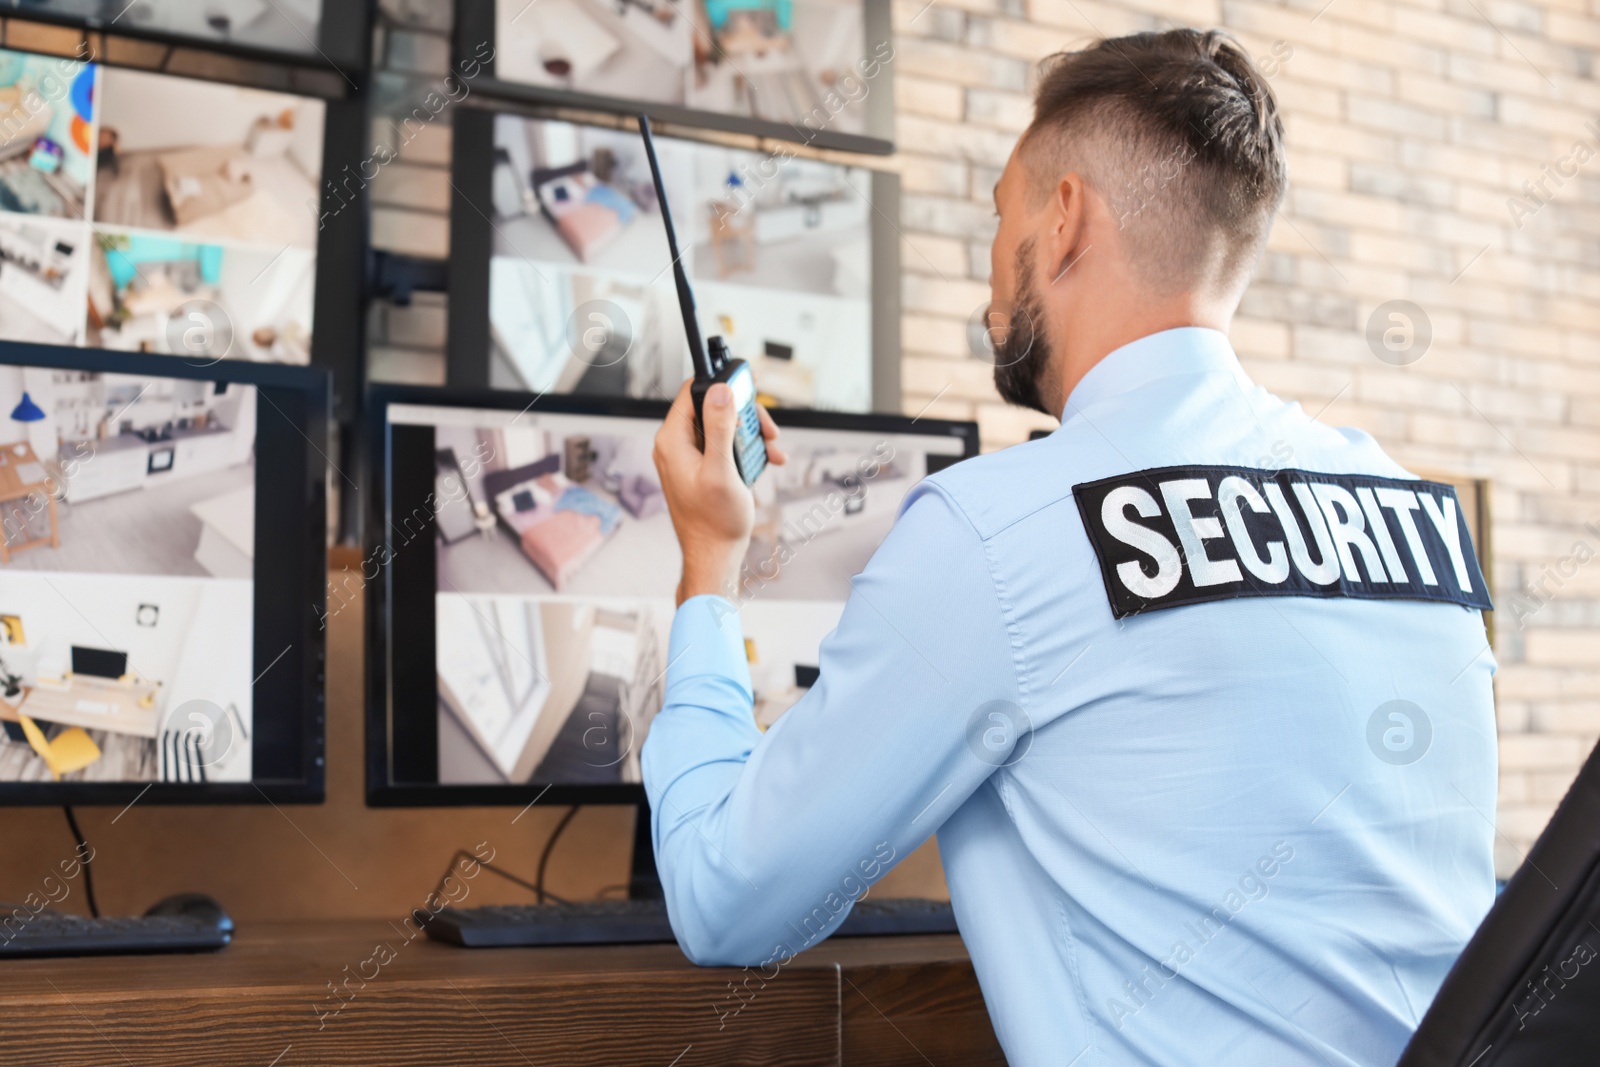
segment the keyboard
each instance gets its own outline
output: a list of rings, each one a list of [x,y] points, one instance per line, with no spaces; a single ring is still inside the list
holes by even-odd
[[[19,907],[6,916],[0,914],[0,958],[214,951],[230,943],[234,926],[231,919],[210,920],[189,916],[104,917],[96,919],[47,910],[32,914]]]
[[[668,921],[664,900],[582,900],[564,904],[499,905],[470,908],[445,907],[424,927],[430,939],[470,948],[670,942],[675,940]],[[870,898],[858,901],[833,937],[957,933],[949,902],[916,898]]]

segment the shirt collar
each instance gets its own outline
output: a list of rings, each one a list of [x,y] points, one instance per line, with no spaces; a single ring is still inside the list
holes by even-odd
[[[1109,353],[1079,381],[1068,398],[1062,417],[1063,423],[1078,412],[1103,399],[1131,391],[1161,378],[1189,374],[1231,374],[1246,389],[1253,385],[1243,370],[1226,335],[1219,331],[1203,327],[1180,327],[1162,331],[1140,338]]]

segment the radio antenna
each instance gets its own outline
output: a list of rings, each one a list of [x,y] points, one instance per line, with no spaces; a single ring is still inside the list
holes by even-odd
[[[665,187],[654,145],[650,121],[647,115],[639,113],[638,121],[652,175],[665,230],[678,299],[696,376],[702,379],[710,379],[714,374],[701,337],[693,293],[682,261]]]

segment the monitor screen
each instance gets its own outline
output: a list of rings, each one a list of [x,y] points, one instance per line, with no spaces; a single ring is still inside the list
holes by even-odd
[[[318,99],[12,51],[0,51],[0,339],[177,355],[201,362],[225,358],[303,364],[310,361],[326,103]]]
[[[531,405],[444,404],[418,393],[382,405],[386,544],[373,547],[386,563],[378,610],[369,605],[369,650],[388,659],[375,693],[376,797],[441,803],[441,787],[457,787],[460,796],[516,798],[550,786],[554,796],[631,800],[640,779],[639,748],[662,701],[668,637],[680,564],[678,547],[651,457],[652,440],[665,410],[659,405]],[[764,729],[801,696],[816,674],[820,641],[835,626],[857,574],[889,531],[905,493],[920,479],[977,451],[975,425],[928,420],[778,411],[788,464],[770,468],[756,484],[756,527],[740,588],[729,592],[739,602],[755,689],[755,716]]]
[[[228,787],[255,793],[252,782],[294,793],[308,788],[321,732],[307,680],[321,669],[315,606],[323,583],[322,459],[309,438],[325,431],[326,378],[310,369],[229,365],[157,375],[178,362],[162,358],[8,345],[0,372],[0,802],[112,802],[131,786],[157,785],[162,800]]]
[[[661,212],[638,131],[466,109],[456,117],[456,153],[480,161],[488,211],[456,211],[452,228],[452,261],[487,262],[485,296],[452,295],[451,316],[487,322],[476,342],[490,349],[490,383],[520,391],[669,399],[692,370]],[[898,354],[898,304],[887,258],[899,248],[882,206],[893,196],[893,176],[859,167],[658,135],[657,151],[683,265],[693,286],[701,334],[723,336],[732,355],[749,361],[763,399],[779,406],[869,412],[886,394],[879,364]]]
[[[458,9],[458,61],[485,65],[494,84],[489,91],[537,100],[630,111],[647,110],[662,119],[860,151],[890,151],[893,132],[891,70],[894,54],[887,0],[538,0],[462,0]]]
[[[127,653],[123,651],[89,648],[73,645],[71,651],[72,674],[116,680],[127,674]]]
[[[322,37],[324,0],[100,0],[11,0],[0,7],[18,6],[21,14],[104,27],[116,32],[189,39],[199,44],[228,45],[295,56],[316,57]]]

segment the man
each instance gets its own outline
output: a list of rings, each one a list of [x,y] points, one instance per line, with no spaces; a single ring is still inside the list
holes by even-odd
[[[818,684],[764,735],[756,730],[737,614],[728,600],[750,535],[751,505],[729,459],[733,412],[713,389],[703,455],[695,449],[686,393],[659,431],[656,458],[685,558],[664,703],[642,751],[659,863],[679,943],[696,962],[776,967],[832,928],[880,870],[937,831],[953,905],[1001,1042],[1013,1067],[1077,1064],[1393,1064],[1491,900],[1496,771],[1491,657],[1479,609],[1489,604],[1452,491],[1410,478],[1364,433],[1329,428],[1248,381],[1225,336],[1285,188],[1281,126],[1270,90],[1235,42],[1223,34],[1178,30],[1103,41],[1048,63],[1036,93],[1036,113],[994,191],[1000,221],[992,255],[993,309],[1010,325],[997,347],[995,382],[1006,400],[1062,417],[1049,438],[957,464],[916,486],[822,647]]]

